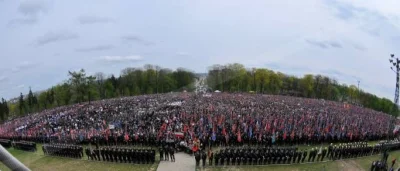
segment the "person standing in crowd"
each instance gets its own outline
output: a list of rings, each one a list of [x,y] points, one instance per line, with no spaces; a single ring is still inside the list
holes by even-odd
[[[201,150],[201,154],[202,162],[203,167],[205,167],[206,162],[206,158],[207,156],[205,152],[203,151],[205,150]]]
[[[320,160],[322,157],[322,144],[318,150],[317,155],[317,161],[321,161]]]
[[[171,158],[171,162],[175,162],[175,158],[174,154],[175,152],[173,146],[170,146],[169,153]]]
[[[195,152],[195,155],[196,167],[199,167],[200,161],[200,159],[201,157],[199,152]]]
[[[170,151],[167,145],[166,147],[165,145],[164,152],[165,157],[164,157],[166,161],[169,161],[169,153]]]
[[[164,153],[163,149],[161,146],[159,149],[160,159],[160,161],[163,161]]]
[[[213,158],[213,153],[211,149],[209,149],[208,152],[209,165],[212,166]]]
[[[322,150],[321,162],[322,161],[323,161],[326,154],[328,150],[326,147]]]

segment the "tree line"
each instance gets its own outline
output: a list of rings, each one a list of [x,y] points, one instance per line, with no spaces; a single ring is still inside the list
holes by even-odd
[[[3,121],[12,117],[21,116],[60,106],[97,100],[119,97],[187,90],[190,91],[194,89],[195,73],[183,68],[179,68],[174,70],[153,65],[145,65],[144,67],[134,68],[126,68],[122,70],[120,76],[108,76],[100,72],[93,75],[87,75],[84,69],[77,71],[68,71],[69,78],[63,82],[48,89],[43,91],[33,93],[31,88],[26,96],[21,92],[19,98],[11,103],[3,99],[0,102],[0,120]],[[354,85],[339,84],[336,80],[325,76],[307,74],[300,78],[295,76],[289,75],[264,68],[257,68],[247,69],[241,64],[235,63],[224,65],[214,65],[209,67],[206,82],[207,86],[213,90],[219,90],[225,92],[246,92],[272,94],[287,95],[300,97],[324,99],[350,103],[380,111],[397,116],[399,112],[398,108],[391,100],[384,98],[380,98],[374,95],[359,89]]]
[[[396,116],[398,115],[399,111],[398,107],[391,100],[384,98],[380,98],[375,95],[371,94],[360,89],[354,85],[339,84],[337,80],[327,77],[327,76],[307,74],[300,78],[298,77],[271,70],[264,68],[258,68],[246,69],[242,64],[234,63],[235,64],[219,65],[214,65],[209,68],[206,80],[208,87],[214,90],[219,90],[225,92],[249,92],[270,94],[287,95],[300,97],[324,99],[349,103],[369,108]]]
[[[17,102],[7,104],[5,100],[1,103],[0,114],[0,120],[3,121],[10,118],[8,116],[14,117],[21,116],[60,106],[73,104],[96,100],[113,98],[117,97],[130,96],[146,94],[163,93],[174,91],[181,91],[185,90],[190,91],[194,89],[194,81],[196,77],[195,73],[183,68],[179,68],[174,70],[153,65],[144,65],[144,67],[134,68],[126,68],[122,70],[120,76],[117,77],[113,75],[108,76],[100,72],[93,75],[87,75],[84,69],[77,71],[68,71],[69,79],[44,91],[33,93],[31,88],[26,96],[21,92]]]

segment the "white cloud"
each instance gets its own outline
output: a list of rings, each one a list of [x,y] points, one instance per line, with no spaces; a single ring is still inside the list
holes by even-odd
[[[22,17],[17,17],[13,19],[8,22],[10,26],[21,25],[28,25],[37,23],[38,19],[40,14],[48,12],[49,4],[47,1],[39,0],[25,0],[27,1],[23,1],[19,4],[18,11],[18,12],[22,14]]]
[[[105,23],[116,22],[113,19],[105,17],[91,16],[80,16],[78,19],[79,23],[82,24],[90,24],[101,23]]]
[[[142,60],[144,58],[141,56],[133,55],[131,56],[106,56],[100,57],[100,60],[106,62],[116,63],[131,62],[137,62]]]
[[[90,47],[81,48],[77,48],[76,51],[79,52],[86,52],[101,51],[108,50],[114,48],[114,46],[110,45],[100,45],[96,46]]]
[[[186,52],[178,52],[177,55],[180,56],[189,56],[190,54]]]
[[[79,37],[76,33],[74,33],[67,31],[58,31],[56,32],[48,32],[45,34],[37,38],[37,45],[44,45],[50,43],[61,41],[69,40],[71,39],[75,39]]]
[[[48,9],[48,5],[46,1],[40,0],[25,0],[27,1],[23,1],[18,8],[18,11],[27,16],[36,16],[40,13],[43,13],[47,11]]]
[[[0,82],[2,82],[8,79],[8,77],[4,76],[0,76]]]
[[[37,65],[38,64],[33,63],[29,61],[22,61],[22,62],[13,68],[11,69],[12,73],[16,73],[21,71],[27,69],[31,68]]]

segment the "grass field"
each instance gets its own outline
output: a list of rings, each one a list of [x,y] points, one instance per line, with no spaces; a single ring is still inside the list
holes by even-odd
[[[83,170],[104,171],[116,171],[127,170],[150,171],[155,171],[158,165],[158,161],[154,164],[149,165],[141,164],[143,165],[138,165],[122,163],[118,163],[104,162],[83,160],[66,158],[60,157],[48,156],[44,156],[41,149],[41,145],[38,144],[38,151],[33,153],[34,152],[26,152],[18,150],[11,148],[8,151],[15,157],[23,163],[29,168],[34,171],[79,171]],[[0,163],[0,171],[10,170],[4,165]]]
[[[155,164],[147,165],[137,165],[121,163],[101,162],[66,158],[50,156],[44,156],[39,143],[38,146],[38,151],[34,153],[17,150],[10,148],[8,151],[28,167],[32,170],[45,171],[64,171],[97,170],[101,171],[122,170],[155,171],[158,165],[158,160]],[[312,163],[288,165],[251,166],[245,166],[213,167],[199,168],[196,170],[203,170],[208,171],[214,170],[251,171],[271,170],[276,171],[283,171],[322,170],[330,171],[343,170],[353,171],[354,170],[369,170],[372,161],[380,159],[380,156],[372,156],[361,158],[338,161],[329,161],[321,163]],[[400,167],[400,150],[395,152],[391,152],[388,160],[390,165],[391,160],[395,158],[399,161],[395,165],[395,169]],[[0,171],[10,170],[0,163]],[[300,146],[301,149],[310,148],[313,146]],[[159,159],[157,155],[157,160]]]
[[[370,168],[372,161],[379,160],[381,156],[370,156],[368,157],[361,158],[336,161],[329,161],[321,163],[302,164],[286,165],[280,165],[258,166],[244,166],[236,167],[238,166],[230,167],[226,167],[198,168],[197,171],[209,171],[213,170],[218,171],[222,170],[235,171],[260,171],[264,170],[281,171],[349,171],[366,170],[370,170]],[[391,160],[396,157],[397,161],[400,159],[400,151],[390,153],[388,160],[388,164],[391,165]],[[400,164],[397,162],[394,168],[399,168]]]

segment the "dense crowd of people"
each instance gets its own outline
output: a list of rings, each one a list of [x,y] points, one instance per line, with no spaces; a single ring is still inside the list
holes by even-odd
[[[195,152],[201,146],[257,144],[269,145],[332,142],[349,142],[375,140],[386,138],[392,131],[389,124],[395,118],[386,114],[368,109],[336,102],[317,99],[298,98],[285,96],[244,94],[215,93],[204,95],[189,93],[171,93],[167,94],[145,95],[139,96],[111,99],[60,107],[32,114],[3,123],[0,127],[0,138],[16,140],[27,140],[48,143],[68,143],[72,144],[95,142],[101,145],[136,145],[157,146],[164,141],[180,141]]]

